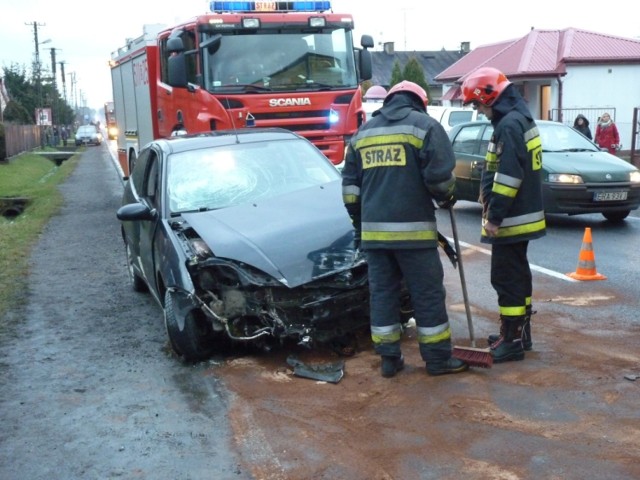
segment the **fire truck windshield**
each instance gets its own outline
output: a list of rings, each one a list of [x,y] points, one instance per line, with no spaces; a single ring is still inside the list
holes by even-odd
[[[203,63],[206,88],[212,92],[234,92],[245,89],[255,91],[291,91],[304,89],[349,88],[357,88],[357,77],[351,31],[341,28],[317,33],[292,31],[273,33],[273,30],[245,35],[223,33],[216,48],[203,48]]]

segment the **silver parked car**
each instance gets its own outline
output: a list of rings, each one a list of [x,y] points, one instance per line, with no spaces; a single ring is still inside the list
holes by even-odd
[[[78,146],[85,144],[86,145],[100,145],[103,141],[103,136],[99,129],[95,125],[89,124],[87,125],[83,125],[78,128],[75,135],[75,145]]]

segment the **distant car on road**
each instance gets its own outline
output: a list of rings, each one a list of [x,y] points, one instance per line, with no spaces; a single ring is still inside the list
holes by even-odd
[[[85,144],[90,145],[99,145],[102,143],[103,139],[102,133],[100,132],[99,128],[94,125],[88,124],[90,125],[83,125],[78,128],[75,135],[75,145],[78,146]]]
[[[629,163],[605,151],[572,128],[559,122],[537,120],[542,142],[543,194],[545,213],[578,214],[599,213],[612,222],[622,222],[631,212],[640,206],[640,171]],[[479,197],[481,172],[484,166],[486,151],[494,129],[488,120],[456,125],[449,133],[456,159],[455,175],[458,199],[477,202]]]
[[[122,205],[116,215],[121,221],[129,273],[134,290],[149,290],[163,309],[168,336],[173,350],[190,362],[205,359],[221,347],[242,343],[268,347],[292,340],[309,347],[319,343],[339,343],[358,329],[368,326],[368,286],[366,261],[354,248],[352,224],[342,201],[340,174],[327,158],[310,142],[297,134],[283,129],[245,129],[236,131],[221,131],[152,141],[141,152],[125,188]]]

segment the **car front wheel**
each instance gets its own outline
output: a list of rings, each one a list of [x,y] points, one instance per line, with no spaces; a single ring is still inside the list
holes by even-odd
[[[183,318],[179,318],[180,312],[176,305],[172,292],[166,291],[164,299],[164,310],[165,324],[171,347],[177,354],[182,356],[185,361],[192,362],[200,361],[209,358],[214,351],[215,343],[215,334],[210,323],[198,309],[193,308],[188,311]]]
[[[629,210],[625,211],[613,212],[603,213],[604,217],[611,222],[617,223],[622,222],[630,213],[631,212]]]

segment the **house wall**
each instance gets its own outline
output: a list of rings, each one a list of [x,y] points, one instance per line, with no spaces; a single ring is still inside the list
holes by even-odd
[[[567,69],[567,75],[562,78],[563,86],[563,109],[593,109],[610,112],[619,130],[623,150],[628,150],[631,145],[633,130],[633,109],[640,105],[640,88],[637,83],[640,76],[640,65],[569,65]],[[553,89],[554,102],[557,106],[558,91],[556,83]],[[592,132],[595,136],[596,120],[590,119]],[[563,118],[564,122],[573,124],[573,119]]]

